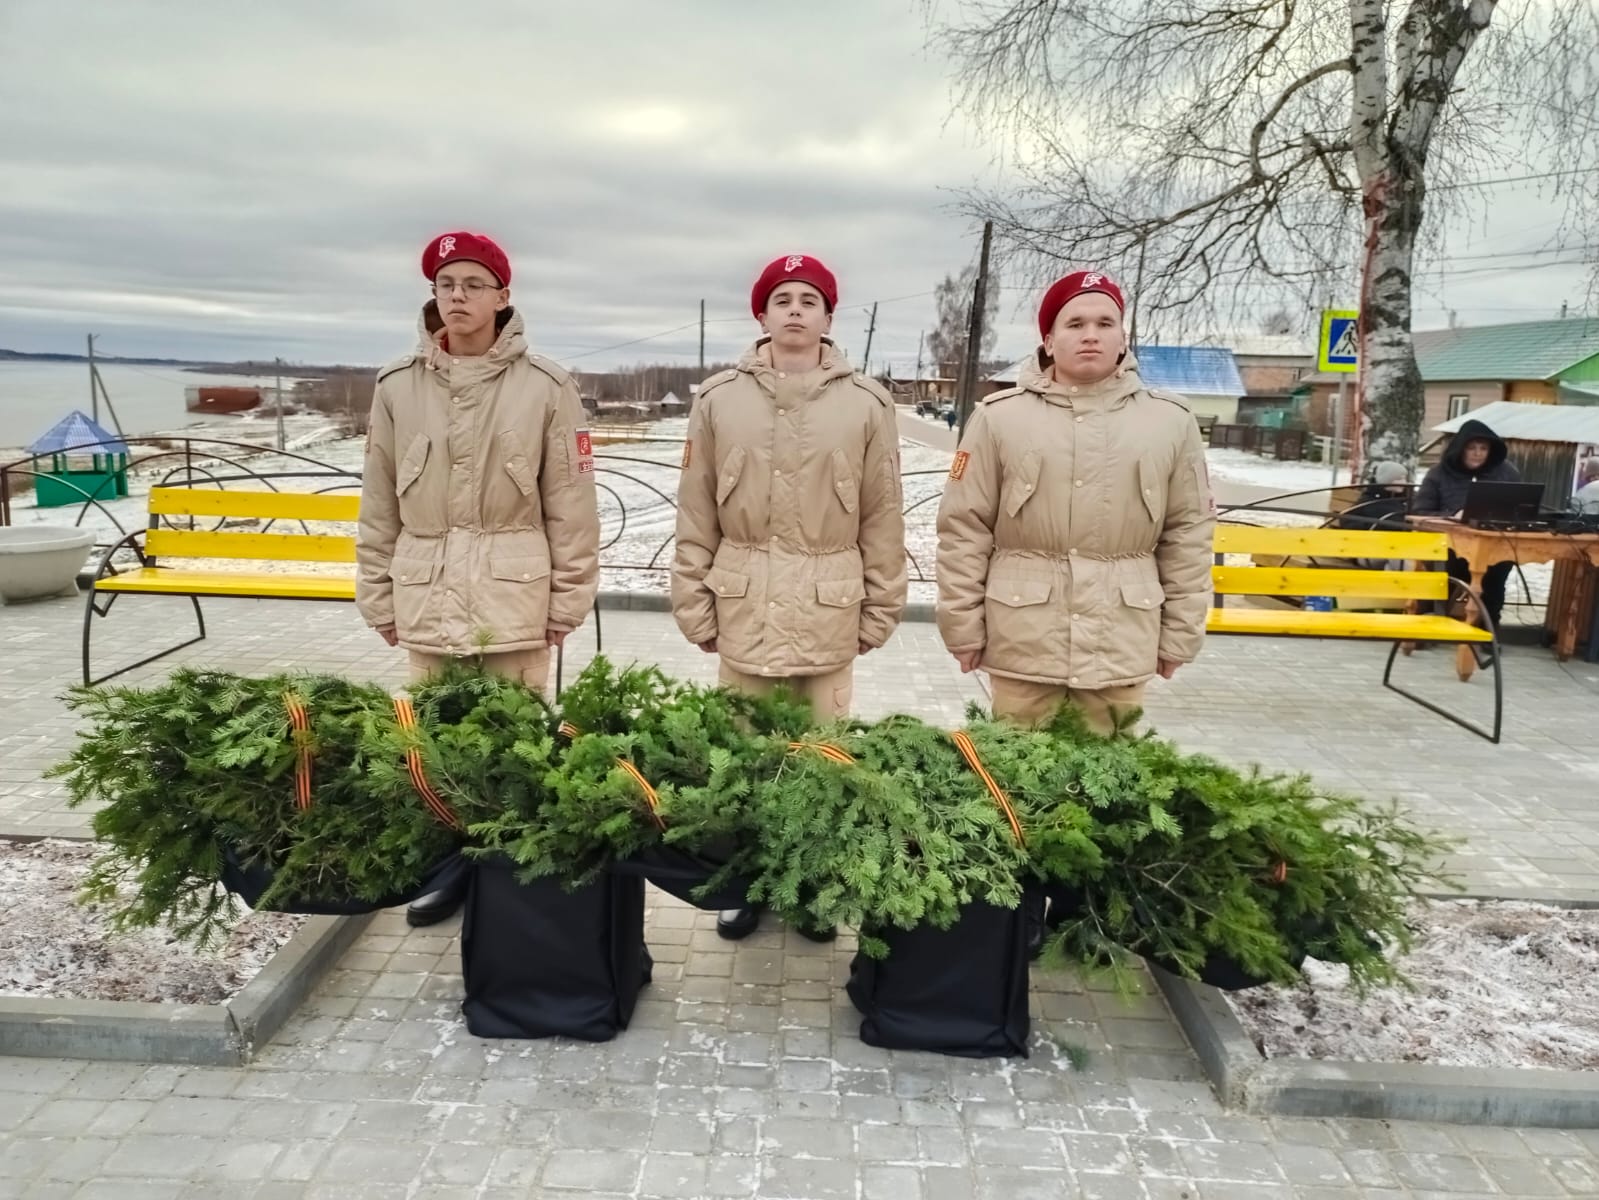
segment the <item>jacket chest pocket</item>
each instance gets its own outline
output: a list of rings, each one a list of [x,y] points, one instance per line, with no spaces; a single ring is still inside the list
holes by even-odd
[[[834,449],[831,456],[834,492],[845,511],[852,514],[856,512],[859,502],[859,480],[842,449]]]
[[[396,473],[396,495],[403,496],[413,486],[424,470],[430,451],[430,440],[426,434],[418,433],[413,437],[402,458]]]
[[[1167,477],[1152,457],[1145,456],[1139,460],[1137,482],[1141,500],[1150,520],[1158,527],[1163,523],[1166,507]]]
[[[728,498],[738,483],[742,475],[747,455],[744,447],[735,445],[729,452],[719,469],[716,486],[715,500],[718,506],[722,505]]]
[[[1037,492],[1042,460],[1038,452],[1028,452],[1023,458],[1019,468],[1013,473],[1007,473],[1002,493],[1002,504],[1006,517],[1015,518],[1022,508]]]
[[[504,458],[505,470],[524,497],[531,497],[537,489],[537,478],[520,438],[513,431],[507,431],[500,434],[498,439]]]

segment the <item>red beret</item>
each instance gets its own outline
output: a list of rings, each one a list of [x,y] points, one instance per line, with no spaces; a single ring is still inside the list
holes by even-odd
[[[494,274],[503,288],[511,283],[511,269],[507,256],[497,244],[487,237],[467,232],[455,232],[442,235],[429,242],[422,253],[421,264],[423,276],[431,282],[443,266],[453,261],[464,260],[480,263]]]
[[[1043,297],[1039,311],[1039,325],[1041,336],[1049,334],[1061,309],[1078,295],[1094,292],[1106,295],[1113,300],[1119,311],[1125,312],[1125,303],[1121,288],[1106,274],[1099,271],[1078,271],[1067,275],[1053,283]]]
[[[754,285],[751,295],[752,312],[758,318],[765,309],[770,295],[780,283],[793,280],[810,284],[822,294],[829,312],[836,307],[838,296],[837,282],[833,274],[816,257],[800,254],[793,254],[776,259],[763,270]]]

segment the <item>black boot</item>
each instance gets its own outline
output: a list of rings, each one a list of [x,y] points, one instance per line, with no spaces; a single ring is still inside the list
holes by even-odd
[[[429,926],[443,921],[455,915],[464,902],[467,888],[467,879],[463,876],[459,883],[453,886],[423,895],[409,905],[406,914],[407,923],[413,927]]]
[[[751,907],[720,910],[718,914],[716,927],[718,935],[726,940],[741,940],[755,931],[759,923],[759,910]]]

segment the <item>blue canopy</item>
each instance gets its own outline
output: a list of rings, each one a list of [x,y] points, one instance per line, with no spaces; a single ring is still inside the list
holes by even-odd
[[[72,451],[88,454],[127,455],[129,451],[126,444],[82,412],[75,409],[27,448],[30,454],[53,454]]]

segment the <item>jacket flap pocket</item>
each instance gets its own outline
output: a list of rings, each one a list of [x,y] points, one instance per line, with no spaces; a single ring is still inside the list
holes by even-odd
[[[538,486],[534,472],[521,440],[513,431],[505,431],[499,435],[498,440],[505,464],[505,469],[524,496],[532,496]]]
[[[432,559],[396,558],[391,561],[389,572],[391,580],[398,585],[422,585],[430,583],[434,577],[436,567]]]
[[[1036,494],[1041,465],[1041,456],[1036,452],[1030,451],[1024,457],[1019,470],[1006,483],[1003,496],[1004,513],[1009,517],[1015,517],[1021,508]]]
[[[419,478],[425,466],[430,450],[430,440],[426,434],[419,433],[414,436],[401,460],[396,476],[396,495],[403,495]]]
[[[745,463],[746,453],[744,447],[735,445],[728,453],[719,470],[716,488],[716,504],[722,505],[739,481]]]
[[[835,492],[846,511],[852,513],[857,509],[859,495],[859,483],[843,451],[835,448],[831,456]]]
[[[747,575],[734,572],[718,567],[712,567],[705,577],[706,584],[716,596],[724,598],[739,598],[747,595],[749,579]]]
[[[1144,610],[1158,609],[1163,603],[1165,598],[1163,590],[1157,582],[1123,583],[1120,588],[1124,605]]]
[[[518,582],[529,582],[547,577],[550,570],[549,561],[543,557],[522,555],[490,556],[489,563],[490,574],[494,579]]]
[[[989,578],[985,598],[1007,607],[1024,607],[1042,604],[1048,601],[1053,589],[1052,581],[1044,579],[1020,578],[1002,579]]]
[[[841,608],[854,606],[863,602],[865,594],[863,579],[822,580],[817,583],[817,600],[821,605]]]

